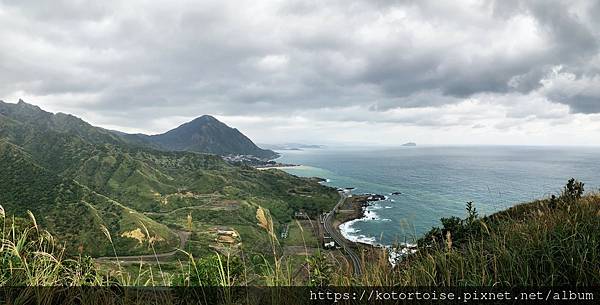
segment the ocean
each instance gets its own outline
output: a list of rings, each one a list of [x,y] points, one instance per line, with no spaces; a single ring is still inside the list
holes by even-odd
[[[367,209],[365,218],[345,223],[340,227],[344,235],[351,240],[374,244],[389,245],[399,242],[412,243],[434,226],[438,226],[440,217],[458,216],[465,217],[465,203],[472,200],[480,215],[486,215],[525,202],[559,193],[569,178],[574,177],[584,182],[586,191],[598,191],[600,184],[600,148],[589,147],[458,146],[450,147],[426,146],[392,148],[330,148],[295,151],[278,151],[282,155],[278,162],[298,164],[303,166],[283,169],[288,173],[306,177],[315,176],[327,179],[326,185],[337,187],[355,187],[354,193],[375,193],[387,196],[387,200],[376,202]],[[398,195],[392,195],[393,192],[402,192]]]

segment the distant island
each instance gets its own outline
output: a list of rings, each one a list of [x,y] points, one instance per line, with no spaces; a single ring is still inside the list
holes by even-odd
[[[406,143],[401,145],[401,146],[406,147],[413,147],[417,146],[417,144],[413,142],[408,142]]]

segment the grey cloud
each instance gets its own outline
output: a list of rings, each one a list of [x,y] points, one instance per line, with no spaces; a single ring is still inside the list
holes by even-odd
[[[109,14],[110,8],[104,3],[100,1],[79,1],[59,0],[43,2],[32,0],[8,0],[2,2],[4,6],[11,8],[15,11],[21,13],[27,17],[40,20],[49,20],[56,22],[80,21],[97,20]]]
[[[518,75],[514,75],[508,82],[508,87],[518,92],[523,93],[527,93],[535,90],[540,88],[541,86],[540,80],[546,75],[550,72],[552,67],[548,65],[544,65],[537,67],[535,67],[523,74]]]
[[[573,112],[588,114],[596,113],[600,113],[600,96],[575,95],[567,102],[570,106]]]
[[[454,49],[426,50],[415,50],[416,56],[404,62],[404,58],[396,55],[406,53],[411,54],[411,50],[406,50],[400,45],[395,45],[388,54],[379,53],[365,76],[365,81],[379,83],[392,95],[404,96],[417,90],[430,89],[441,89],[445,95],[464,97],[483,92],[493,92],[502,93],[514,90],[526,93],[539,88],[539,82],[550,66],[559,64],[577,67],[585,64],[586,60],[598,53],[598,29],[584,23],[579,17],[574,15],[561,1],[538,1],[534,2],[510,1],[495,1],[491,4],[496,8],[494,16],[505,21],[519,14],[530,14],[535,20],[540,30],[551,43],[547,46],[540,46],[539,52],[521,57],[509,56],[503,53],[464,60],[455,57],[457,53]],[[441,17],[432,15],[439,11],[439,7],[428,2],[414,2],[425,19]],[[509,84],[514,78],[519,78],[518,86],[512,88]],[[485,42],[485,37],[471,37],[476,41],[480,39]],[[477,45],[483,50],[486,45]],[[465,54],[470,51],[465,49]]]
[[[310,109],[332,109],[360,105],[376,113],[398,108],[442,107],[485,92],[501,95],[517,93],[526,94],[543,89],[541,81],[553,66],[560,65],[578,75],[599,73],[585,68],[585,62],[598,53],[598,27],[592,13],[600,8],[590,0],[590,9],[576,14],[557,1],[484,1],[480,8],[469,8],[432,1],[298,1],[279,3],[262,2],[251,5],[218,1],[186,2],[175,4],[152,2],[81,2],[61,1],[43,4],[33,1],[12,1],[0,3],[0,33],[4,39],[0,43],[0,98],[22,92],[28,95],[60,98],[63,94],[73,94],[87,99],[79,106],[72,101],[55,101],[71,108],[80,108],[106,116],[123,117],[144,124],[146,117],[171,116],[209,113],[227,115],[292,115]],[[546,40],[519,53],[510,54],[511,36],[491,37],[500,33],[518,15],[533,17],[537,33]],[[571,106],[573,112],[591,113],[600,112],[592,95],[564,95],[543,91],[553,101]],[[286,58],[285,64],[273,69],[265,69],[258,63],[270,56]],[[425,125],[440,123],[420,117],[412,121]],[[493,13],[488,16],[488,7],[493,7]],[[442,124],[456,124],[451,120]]]
[[[548,74],[541,82],[544,86],[540,89],[540,93],[547,97],[549,100],[563,104],[568,105],[572,113],[578,113],[587,114],[600,113],[600,74],[584,74],[578,75],[577,72],[570,71],[569,69],[555,69],[552,73]]]
[[[564,2],[553,0],[555,1],[537,1],[530,7],[536,17],[537,21],[548,31],[555,41],[558,54],[565,57],[578,59],[597,54],[598,50],[598,35],[600,34],[596,28],[594,33],[593,27],[583,23],[582,18],[569,11],[568,7]],[[558,58],[560,61],[566,58]]]

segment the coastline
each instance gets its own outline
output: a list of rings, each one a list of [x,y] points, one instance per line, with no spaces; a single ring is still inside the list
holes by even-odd
[[[388,247],[391,245],[382,244],[377,241],[375,237],[356,233],[361,231],[351,227],[355,222],[374,221],[390,221],[390,219],[381,219],[374,210],[380,208],[377,206],[373,207],[377,202],[381,201],[388,200],[388,196],[371,193],[360,193],[348,198],[346,203],[341,206],[335,223],[332,229],[336,230],[346,243],[356,245],[362,245],[370,248],[375,247],[379,248],[384,247]],[[279,163],[264,167],[254,167],[260,170],[266,170],[275,168],[287,171],[287,169],[294,170],[299,170],[300,176],[308,178],[319,179],[321,184],[330,183],[331,179],[322,177],[326,177],[331,173],[323,172],[316,173],[312,172],[308,174],[302,172],[305,170],[314,170],[315,168],[311,166],[300,164],[291,164]],[[327,185],[341,190],[346,189],[352,191],[354,187],[347,188],[329,184]],[[297,171],[290,174],[298,175]],[[391,208],[387,206],[384,208]]]
[[[345,215],[334,228],[347,244],[353,245],[368,257],[377,258],[381,251],[385,251],[389,262],[392,266],[396,266],[401,260],[405,256],[416,252],[416,245],[407,243],[399,247],[384,244],[377,242],[375,238],[366,236],[361,234],[357,235],[352,234],[360,232],[350,227],[357,221],[366,221],[374,219],[378,219],[377,214],[367,209],[375,202],[388,199],[384,195],[385,199],[373,200],[369,200],[371,194],[365,194],[361,195],[356,195],[350,203],[345,206],[351,208],[353,212]]]
[[[367,209],[373,201],[366,200],[370,195],[362,194],[364,195],[355,195],[350,198],[350,202],[344,204],[345,209],[340,211],[346,213],[338,213],[344,216],[339,221],[335,228],[345,240],[350,244],[354,244],[364,246],[370,248],[379,247],[384,246],[377,243],[374,238],[363,235],[353,235],[350,233],[356,233],[357,231],[351,228],[352,224],[358,221],[363,221],[371,219],[374,217]]]
[[[258,166],[254,168],[258,170],[279,169],[289,169],[302,167],[304,165],[296,164],[275,164],[277,165],[263,166]]]
[[[374,236],[365,234],[359,234],[360,230],[352,228],[353,224],[360,222],[365,222],[376,221],[381,222],[392,221],[388,218],[381,218],[375,210],[393,208],[387,204],[380,206],[383,201],[395,202],[386,195],[399,195],[401,193],[392,189],[384,193],[384,195],[369,192],[354,194],[340,208],[336,214],[337,219],[332,227],[347,244],[369,248],[389,248],[393,245],[383,243]],[[335,174],[323,169],[309,165],[301,164],[287,164],[282,162],[265,167],[255,167],[260,170],[266,170],[271,168],[275,168],[283,170],[291,174],[308,178],[319,179],[321,183],[340,190],[346,189],[350,191],[355,190],[355,187],[345,187],[342,185],[354,185],[361,182],[350,179],[336,179],[324,178]],[[361,191],[368,189],[361,185]],[[337,182],[331,184],[332,179]],[[290,160],[290,163],[295,162]]]

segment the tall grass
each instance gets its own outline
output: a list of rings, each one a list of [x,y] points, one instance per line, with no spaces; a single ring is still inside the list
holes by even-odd
[[[93,285],[107,285],[106,279],[99,274],[89,258],[80,256],[73,258],[66,258],[62,249],[50,233],[38,227],[37,222],[33,214],[29,213],[30,222],[20,221],[13,217],[9,219],[0,205],[0,222],[2,222],[2,229],[0,239],[0,286],[70,286]]]
[[[477,224],[481,229],[480,233],[468,235],[461,243],[452,242],[452,233],[443,234],[439,240],[419,249],[415,254],[408,256],[390,272],[386,272],[383,257],[377,263],[366,266],[367,270],[357,283],[365,285],[434,286],[546,286],[569,285],[600,285],[600,194],[591,194],[576,200],[559,202],[555,207],[551,199],[519,205],[505,211],[477,220]]]
[[[120,265],[116,249],[114,249],[117,270],[101,268],[91,258],[83,256],[68,257],[52,235],[38,225],[32,213],[28,220],[8,217],[0,205],[0,286],[77,286],[144,285],[213,286],[230,287],[240,285],[256,285],[279,286],[304,285],[432,286],[557,285],[600,285],[600,194],[593,193],[579,198],[541,200],[517,206],[484,218],[470,219],[480,229],[469,231],[462,237],[451,231],[441,232],[433,242],[422,242],[417,252],[406,256],[395,268],[389,264],[387,250],[373,249],[368,257],[363,256],[363,274],[355,277],[350,269],[329,265],[326,255],[308,256],[303,267],[308,271],[305,277],[295,278],[296,268],[283,256],[268,211],[257,212],[258,225],[264,228],[270,238],[272,256],[263,256],[260,266],[252,266],[244,253],[234,256],[217,254],[212,261],[203,258],[197,259],[190,253],[181,250],[187,258],[179,262],[179,269],[167,276],[157,256],[155,264],[139,264],[136,276]],[[231,296],[223,289],[225,301]]]

